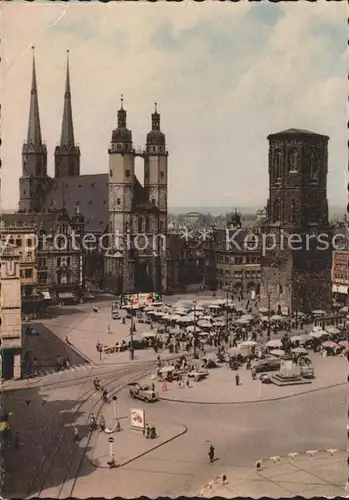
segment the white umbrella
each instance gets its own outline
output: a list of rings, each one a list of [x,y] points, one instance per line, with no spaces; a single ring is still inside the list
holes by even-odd
[[[249,321],[252,321],[254,318],[255,317],[251,314],[244,314],[246,315],[242,315],[241,318],[246,319]]]
[[[193,317],[189,316],[184,316],[177,320],[178,323],[191,323],[195,321],[195,319]]]
[[[210,305],[209,308],[209,309],[218,310],[220,309],[220,306],[218,305],[212,304],[214,305]]]
[[[271,318],[272,321],[279,321],[284,319],[284,317],[280,315],[273,315]]]
[[[298,354],[308,354],[307,350],[305,348],[301,347],[296,347],[298,348],[293,348],[292,351],[293,353]]]
[[[174,309],[173,312],[175,315],[185,316],[188,313],[185,310],[181,309]]]
[[[182,317],[176,314],[172,315],[169,319],[172,321],[174,321],[179,322],[177,321],[181,320]]]
[[[166,366],[165,366],[160,369],[160,372],[163,373],[174,371],[175,367],[170,365]]]
[[[212,316],[208,315],[205,315],[201,317],[200,320],[201,322],[201,320],[210,321],[212,320]]]
[[[242,317],[238,319],[235,322],[239,324],[247,324],[251,321],[250,320]]]
[[[217,306],[224,305],[225,305],[227,301],[224,299],[218,299],[214,301],[213,304],[214,305],[219,305]]]
[[[224,326],[225,324],[226,323],[222,320],[215,320],[214,322],[213,320],[213,325],[216,326]]]
[[[264,322],[269,320],[268,316],[263,316],[259,319]]]
[[[269,340],[266,344],[267,347],[278,348],[282,346],[282,344],[281,340],[277,339],[273,339],[275,340]]]
[[[270,350],[270,354],[274,355],[275,356],[280,357],[284,355],[286,353],[281,349],[275,349],[271,351]]]
[[[199,327],[204,328],[212,328],[212,323],[208,321],[203,320],[199,320],[201,321],[197,321],[199,322],[197,323]]]
[[[194,307],[190,310],[195,311],[193,310],[198,311],[204,311],[204,308],[202,306],[198,305],[194,308]]]
[[[321,337],[325,336],[329,334],[325,331],[323,330],[319,331],[321,330],[315,330],[317,331],[312,331],[310,334],[311,337],[314,338],[323,338]]]
[[[316,315],[321,316],[326,315],[326,311],[322,310],[314,310],[312,311],[313,315]]]
[[[249,346],[254,346],[258,344],[256,341],[248,340],[246,341],[244,341],[240,343],[240,347],[246,346],[251,347]]]
[[[142,333],[141,336],[143,338],[153,338],[157,336],[155,332],[144,332],[146,333]]]
[[[259,312],[262,313],[267,313],[268,312],[268,308],[264,307],[260,307],[262,308],[259,308]]]
[[[326,325],[324,329],[330,334],[336,334],[340,333],[340,330],[338,328],[333,325],[328,325],[327,327]]]

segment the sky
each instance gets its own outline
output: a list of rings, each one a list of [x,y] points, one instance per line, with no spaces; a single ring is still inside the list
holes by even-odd
[[[42,135],[48,149],[48,173],[53,176],[53,151],[60,139],[65,79],[66,50],[70,49],[70,71],[75,137],[81,148],[81,173],[108,173],[108,149],[122,94],[135,147],[143,147],[150,127],[150,116],[156,100],[169,152],[169,207],[224,206],[230,207],[265,206],[268,195],[268,148],[267,135],[288,128],[303,128],[330,136],[329,152],[328,196],[330,205],[346,206],[347,133],[346,122],[347,86],[347,41],[346,2],[284,2],[279,4],[242,2],[194,2],[178,3],[37,3],[1,3],[2,57],[2,158],[3,170],[2,208],[16,209],[18,201],[18,179],[22,173],[21,148],[27,134],[32,60],[31,46],[35,45],[36,65]],[[141,164],[137,159],[136,172],[140,172]]]

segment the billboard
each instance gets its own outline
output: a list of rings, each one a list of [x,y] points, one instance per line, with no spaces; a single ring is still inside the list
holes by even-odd
[[[141,429],[143,430],[145,427],[145,410],[143,409],[131,409],[130,418],[130,424],[132,428]]]
[[[349,251],[335,251],[332,255],[332,283],[342,285],[349,286]]]
[[[155,303],[162,303],[162,298],[161,294],[157,293],[139,293],[137,294],[125,294],[121,295],[120,304],[121,308],[136,308],[150,306]]]

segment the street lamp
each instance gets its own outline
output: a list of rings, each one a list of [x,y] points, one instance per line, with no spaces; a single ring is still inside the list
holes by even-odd
[[[197,359],[197,337],[196,318],[196,309],[197,301],[193,301],[194,323],[194,330],[193,334],[194,340],[194,348],[193,353],[194,359]]]
[[[131,314],[130,333],[130,356],[131,360],[134,360],[134,310],[132,306],[131,310]]]
[[[114,420],[116,420],[116,406],[117,396],[114,395],[112,398],[113,402],[113,410]]]

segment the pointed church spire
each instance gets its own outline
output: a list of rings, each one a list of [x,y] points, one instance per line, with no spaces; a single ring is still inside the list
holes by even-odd
[[[157,110],[157,102],[155,102],[154,105],[154,113],[152,113],[152,130],[160,130],[160,115]]]
[[[32,48],[33,52],[32,67],[32,80],[31,91],[30,104],[29,119],[27,141],[28,144],[38,145],[42,145],[42,141],[41,132],[39,112],[37,87],[36,74],[35,62],[34,45]]]
[[[70,146],[70,147],[75,145],[74,138],[74,134],[72,112],[71,96],[70,87],[69,59],[69,50],[67,50],[67,55],[66,78],[66,82],[64,100],[64,105],[62,126],[61,139],[61,146]]]

